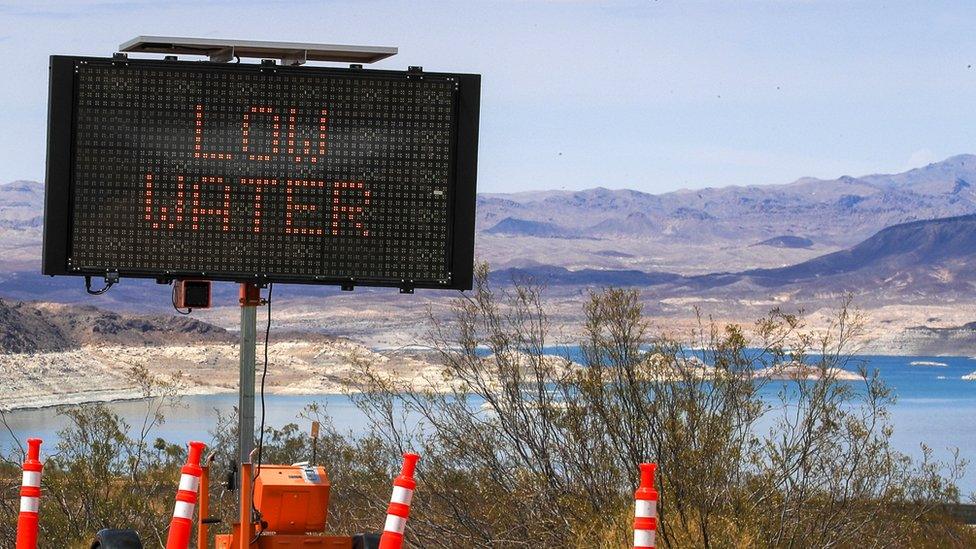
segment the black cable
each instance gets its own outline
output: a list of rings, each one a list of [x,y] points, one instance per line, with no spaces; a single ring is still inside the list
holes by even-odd
[[[105,293],[113,286],[114,286],[114,282],[110,281],[106,281],[105,286],[98,290],[92,290],[91,283],[91,276],[85,276],[85,280],[86,292],[90,295],[101,295]]]
[[[268,370],[269,358],[268,351],[272,314],[272,302],[273,282],[269,286],[267,301],[267,319],[264,346],[264,364],[262,373],[260,390],[261,406],[261,417],[257,458],[258,464],[258,473],[262,462],[263,443],[265,420],[265,383]]]
[[[273,283],[269,283],[267,302],[267,319],[264,344],[264,364],[261,378],[260,393],[261,415],[258,444],[257,447],[257,465],[254,471],[251,486],[251,493],[252,511],[258,516],[259,524],[259,530],[251,543],[255,543],[264,530],[263,522],[260,518],[260,512],[254,505],[254,498],[255,482],[259,474],[262,463],[263,443],[266,416],[265,391],[265,383],[268,370],[269,358],[268,352],[272,315],[272,303]]]
[[[182,315],[188,315],[192,313],[192,308],[188,308],[185,312],[178,308],[176,304],[176,286],[177,286],[174,282],[171,294],[171,302],[175,311]]]

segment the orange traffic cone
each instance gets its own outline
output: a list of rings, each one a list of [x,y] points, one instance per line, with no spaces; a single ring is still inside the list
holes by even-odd
[[[403,535],[407,519],[409,515],[412,498],[416,485],[414,474],[419,455],[412,453],[405,453],[401,474],[393,481],[394,487],[383,533],[380,540],[379,549],[401,549],[403,545]]]
[[[654,475],[657,464],[649,463],[640,464],[641,476],[640,484],[635,494],[634,549],[654,549],[656,540],[658,492],[654,488]]]
[[[193,525],[192,519],[198,495],[198,491],[202,470],[200,463],[205,444],[201,442],[191,441],[189,445],[189,451],[187,461],[181,470],[181,477],[176,498],[176,502],[167,540],[166,549],[188,549]]]
[[[23,477],[21,490],[20,511],[18,521],[16,544],[16,549],[36,549],[38,534],[38,519],[39,501],[41,493],[40,486],[43,465],[39,460],[39,451],[42,440],[37,438],[31,438],[27,440],[28,450],[23,467]]]

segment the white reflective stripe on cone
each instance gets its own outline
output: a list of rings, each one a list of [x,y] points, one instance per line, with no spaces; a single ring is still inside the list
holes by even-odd
[[[394,532],[399,534],[403,534],[405,529],[406,519],[392,514],[388,514],[386,520],[384,531],[389,532]]]
[[[413,494],[413,490],[398,486],[394,486],[393,493],[391,498],[391,502],[403,504],[409,506],[411,503]]]
[[[634,535],[634,544],[635,548],[649,548],[654,547],[655,541],[655,530],[635,530]]]
[[[650,500],[636,500],[636,509],[635,516],[639,518],[645,518],[656,517],[656,501]]]
[[[178,489],[192,492],[197,493],[199,486],[199,477],[187,474],[182,474],[181,477]]]
[[[175,506],[173,516],[175,518],[179,518],[192,519],[193,514],[195,505],[194,504],[177,500]]]
[[[40,487],[41,477],[41,473],[34,471],[23,471],[23,475],[22,486],[35,487]]]
[[[20,512],[37,513],[39,508],[39,498],[36,497],[22,496],[20,502]]]

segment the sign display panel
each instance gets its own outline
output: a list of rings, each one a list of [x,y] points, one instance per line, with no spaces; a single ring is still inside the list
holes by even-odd
[[[46,274],[118,274],[168,279],[191,276],[217,280],[268,281],[467,289],[471,285],[479,76],[469,75],[165,61],[146,61],[56,57],[52,59],[50,130],[44,269]]]

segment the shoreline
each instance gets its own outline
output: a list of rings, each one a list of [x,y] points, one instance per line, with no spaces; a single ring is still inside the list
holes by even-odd
[[[10,408],[0,408],[0,414],[8,414],[25,413],[36,411],[52,410],[62,407],[71,407],[94,404],[134,403],[158,397],[147,397],[140,395],[124,395],[116,397],[88,399],[70,399],[66,402],[55,402],[65,395],[53,395],[50,401],[42,401],[38,404],[20,405]],[[349,397],[354,391],[344,393],[328,392],[314,393],[266,390],[266,396],[304,396],[327,397]],[[208,391],[195,391],[181,392],[176,398],[181,399],[187,397],[203,397],[225,395],[237,395],[237,390],[227,390],[223,388],[215,388],[218,390]],[[260,398],[256,394],[256,399]]]
[[[0,369],[6,373],[0,381],[0,411],[8,412],[54,408],[59,406],[134,401],[144,398],[137,382],[129,373],[140,368],[159,381],[176,381],[179,396],[237,394],[239,382],[238,344],[223,342],[207,344],[186,343],[166,345],[88,345],[65,351],[34,353],[0,354]],[[300,338],[291,334],[290,338],[271,343],[269,380],[266,395],[336,395],[358,393],[356,380],[364,364],[369,364],[376,374],[413,389],[449,390],[452,383],[441,376],[441,367],[431,360],[429,347],[415,344],[394,347],[372,346],[345,338]],[[953,374],[954,381],[976,382],[976,358],[969,354],[940,354],[881,353],[864,344],[853,357],[898,357],[915,370],[939,371],[944,369],[919,365],[951,360],[974,363],[962,374]],[[546,348],[546,355],[561,361],[573,346]],[[858,373],[848,364],[842,374],[849,379]]]
[[[23,403],[8,407],[0,407],[0,414],[14,414],[93,404],[109,404],[144,401],[150,398],[137,393],[137,389],[130,390],[111,390],[57,394],[53,394],[43,398],[34,398],[32,403]],[[282,386],[266,387],[265,394],[269,396],[348,397],[360,392],[352,387],[340,392],[332,390],[310,391],[301,387]],[[197,386],[179,392],[176,398],[217,396],[222,395],[237,395],[237,389],[220,386]],[[976,385],[976,371],[969,374],[947,379]],[[852,382],[865,381],[859,375],[845,371],[849,376],[838,376],[839,381]],[[788,373],[769,377],[769,381],[790,381],[793,374]],[[85,398],[85,395],[99,394],[91,398]],[[903,355],[884,355],[888,356],[905,356]],[[956,357],[970,359],[972,357]]]

